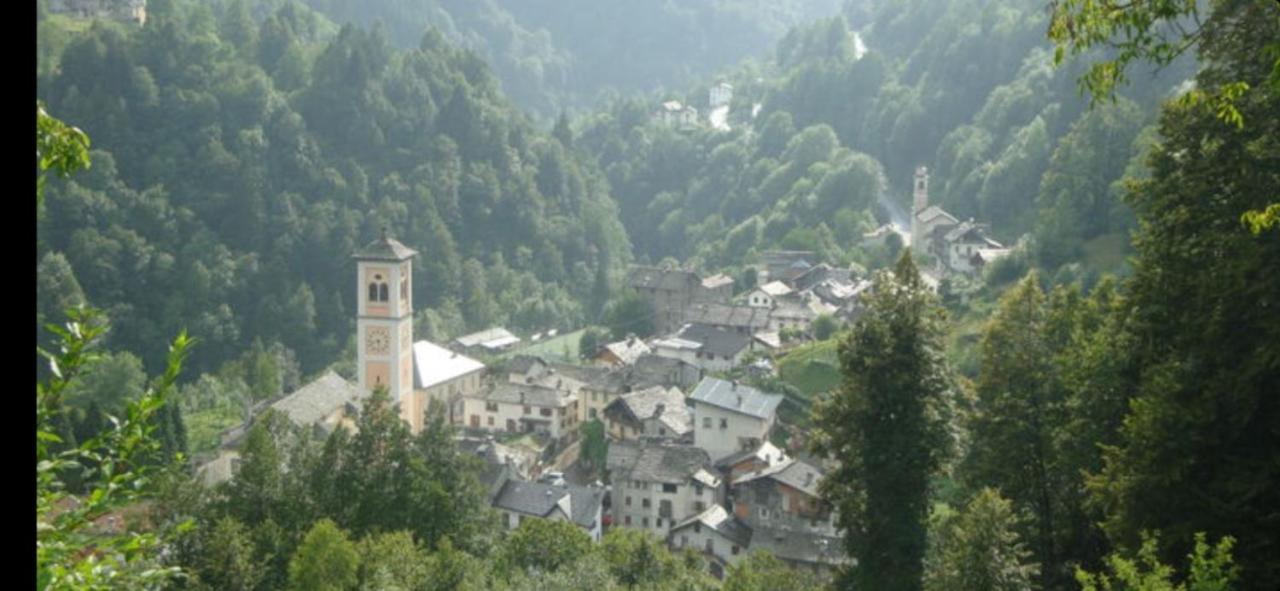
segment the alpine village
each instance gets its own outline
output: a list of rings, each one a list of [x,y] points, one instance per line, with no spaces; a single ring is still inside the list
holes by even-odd
[[[1123,2],[1114,0],[36,0],[36,590],[431,591],[515,590],[857,591],[1269,591],[1280,588],[1280,1]]]

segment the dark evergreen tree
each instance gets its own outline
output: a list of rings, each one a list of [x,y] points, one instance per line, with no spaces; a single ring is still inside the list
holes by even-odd
[[[821,456],[838,460],[838,468],[828,473],[821,484],[822,495],[836,506],[848,554],[858,562],[839,576],[838,587],[844,589],[916,590],[921,589],[931,482],[951,449],[952,384],[943,356],[942,332],[945,315],[925,287],[907,250],[890,273],[881,271],[867,303],[867,311],[839,347],[842,379],[840,389],[815,403],[812,413],[815,430],[812,449]]]

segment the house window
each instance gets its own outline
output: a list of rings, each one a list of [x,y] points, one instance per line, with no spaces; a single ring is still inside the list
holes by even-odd
[[[589,408],[591,409],[588,409],[590,419],[596,419],[597,417],[597,409],[593,408]]]
[[[714,554],[714,540],[710,538],[706,540],[705,547],[706,552]]]
[[[368,295],[367,299],[371,302],[378,302],[378,292],[377,283],[371,282],[368,286]]]
[[[531,407],[527,405],[526,404],[523,408],[523,414],[527,415],[531,414]]]
[[[624,524],[628,526],[632,525],[632,521],[631,516],[627,515],[628,516],[624,516]]]
[[[738,555],[740,550],[739,546],[735,545],[732,545],[731,552],[732,555]]]
[[[694,504],[694,510],[699,513],[705,510],[705,504],[701,501],[696,501]]]
[[[703,485],[699,482],[695,482],[694,485],[695,495],[700,497],[703,492]]]
[[[643,517],[642,520],[642,526],[646,528],[649,527],[649,518],[647,517]]]
[[[626,496],[628,497],[625,497],[625,506],[631,507],[632,503],[632,499],[630,496]]]
[[[495,425],[495,420],[493,416],[488,416],[487,419],[487,425],[491,427]]]
[[[695,521],[694,525],[694,529],[695,533],[700,533],[701,529],[700,530],[701,522],[699,521]]]
[[[687,546],[688,544],[688,537],[685,535],[681,535],[680,540],[680,547],[683,548]]]
[[[677,493],[677,485],[673,484],[665,483],[662,486],[662,491],[665,493]]]
[[[720,421],[720,428],[723,429],[727,429],[728,425],[727,418],[721,418]]]
[[[385,302],[389,301],[388,285],[384,282],[379,284],[378,289],[379,301]]]
[[[662,518],[657,518],[656,521],[656,527],[661,528],[662,528],[664,523]]]
[[[642,507],[645,508],[650,508],[651,506],[651,501],[649,498],[646,498],[642,499]]]
[[[712,424],[711,423],[711,418],[709,417],[704,417],[703,420],[703,427],[706,428],[711,428]]]
[[[541,408],[540,411],[541,416],[548,417],[552,416],[553,414],[552,409],[548,408]]]
[[[498,404],[495,402],[486,402],[485,406],[485,410],[489,412],[498,412]]]

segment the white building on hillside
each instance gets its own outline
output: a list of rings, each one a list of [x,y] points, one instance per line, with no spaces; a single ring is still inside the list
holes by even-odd
[[[694,445],[706,450],[714,462],[742,451],[756,449],[766,440],[776,420],[777,408],[783,399],[782,395],[768,394],[748,386],[715,378],[705,378],[689,397],[694,419]]]

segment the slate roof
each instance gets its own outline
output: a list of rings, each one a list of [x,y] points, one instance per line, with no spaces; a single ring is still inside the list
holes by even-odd
[[[638,357],[651,351],[641,338],[631,337],[631,338],[605,345],[604,348],[611,353],[620,361],[624,364],[630,365],[635,362]]]
[[[764,293],[773,297],[781,297],[789,294],[793,291],[791,288],[781,281],[772,281],[757,288]]]
[[[687,433],[691,430],[691,414],[685,402],[685,395],[676,388],[665,388],[661,386],[653,386],[638,391],[623,395],[611,403],[608,407],[627,411],[639,421],[649,420],[657,416],[658,406],[662,406],[662,415],[656,418],[677,437]]]
[[[720,326],[743,327],[753,329],[763,328],[768,325],[768,309],[748,306],[737,306],[715,303],[704,303],[691,305],[686,314],[686,322],[698,324],[707,324]]]
[[[576,399],[576,395],[548,386],[537,384],[515,384],[508,382],[496,382],[490,387],[477,393],[467,396],[473,399],[480,399],[490,402],[495,402],[511,404],[521,404],[540,407],[559,407],[564,406]]]
[[[772,528],[755,527],[751,540],[751,550],[763,549],[786,561],[801,562],[812,564],[839,565],[850,561],[849,557],[845,554],[841,539],[803,530],[787,530]]]
[[[497,508],[539,517],[548,517],[558,507],[566,513],[573,522],[584,528],[593,529],[596,524],[595,519],[603,501],[605,490],[596,488],[571,485],[553,485],[544,483],[507,480],[498,492],[493,501],[493,506]]]
[[[812,319],[818,314],[806,305],[791,303],[780,305],[770,311],[770,317],[805,321]]]
[[[961,223],[957,226],[949,230],[942,238],[949,243],[956,242],[962,240],[966,243],[979,244],[990,247],[1001,248],[1002,245],[986,236],[984,227],[970,220]]]
[[[353,258],[364,260],[399,261],[408,259],[416,255],[417,251],[409,248],[397,241],[388,237],[384,228],[381,236],[358,250],[353,254]]]
[[[420,389],[428,388],[485,368],[484,364],[480,362],[430,342],[423,340],[413,344],[414,364],[414,387]]]
[[[766,440],[754,449],[745,450],[726,457],[716,462],[716,466],[722,468],[727,468],[753,457],[771,466],[779,464],[783,462],[787,459],[785,452],[770,442]]]
[[[677,339],[695,342],[699,344],[701,350],[719,356],[732,358],[750,346],[752,338],[736,331],[703,324],[692,324],[684,326],[676,335]]]
[[[818,497],[818,485],[824,475],[821,469],[798,459],[789,459],[758,471],[742,475],[733,481],[734,486],[762,479],[771,479],[814,497]]]
[[[658,267],[638,265],[629,266],[628,283],[632,288],[643,288],[667,291],[683,291],[689,289],[694,285],[700,285],[701,281],[695,273],[681,269],[665,269]]]
[[[701,283],[702,287],[709,289],[715,289],[727,285],[732,285],[734,282],[733,278],[724,274],[717,274],[703,279]]]
[[[539,357],[530,355],[516,355],[507,362],[506,366],[508,373],[525,375],[529,374],[532,369],[538,366],[546,367],[548,365],[546,361]]]
[[[270,407],[283,413],[294,423],[301,426],[310,426],[324,419],[336,410],[349,403],[356,404],[370,396],[367,391],[343,378],[330,369],[319,378],[299,388],[292,393],[272,403]]]
[[[762,331],[754,334],[753,339],[770,348],[778,348],[782,345],[779,333],[778,331]]]
[[[923,223],[928,223],[936,218],[941,217],[956,225],[960,221],[937,205],[932,205],[917,213],[916,216],[919,221]]]
[[[744,549],[751,544],[753,532],[751,528],[731,514],[722,505],[714,504],[703,512],[682,521],[672,528],[671,533],[690,527],[699,522],[703,527],[710,528]]]
[[[697,403],[704,403],[758,418],[767,419],[773,417],[779,404],[783,400],[783,395],[768,394],[746,385],[709,377],[704,378],[689,398]]]
[[[668,444],[630,440],[624,440],[610,443],[607,456],[607,467],[614,481],[628,480],[674,484],[683,484],[694,478],[700,471],[705,472],[704,468],[711,467],[710,457],[705,450],[689,445]]]

